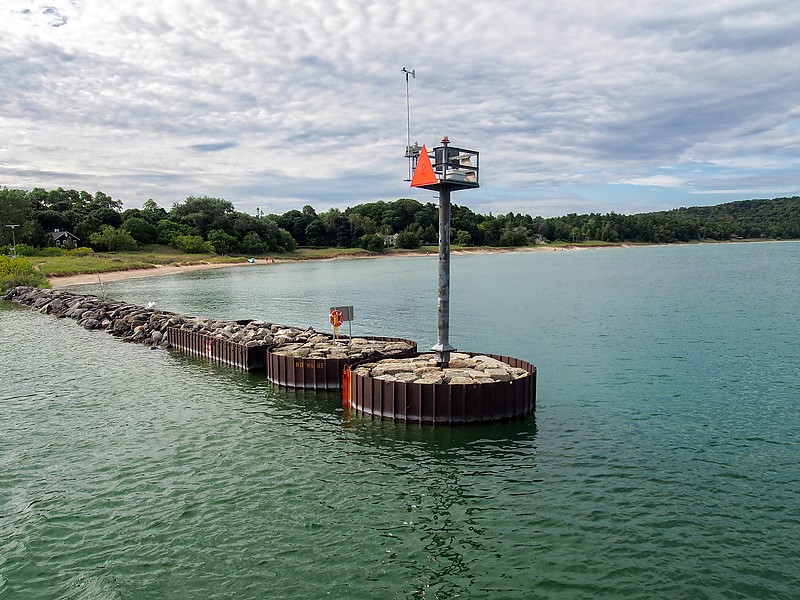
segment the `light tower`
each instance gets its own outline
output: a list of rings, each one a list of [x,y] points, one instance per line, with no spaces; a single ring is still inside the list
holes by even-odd
[[[449,297],[450,275],[450,214],[451,210],[450,193],[454,191],[479,187],[479,152],[450,146],[449,138],[445,135],[440,146],[433,149],[433,164],[426,148],[422,146],[410,186],[439,191],[439,246],[438,269],[438,314],[437,343],[432,349],[436,354],[436,362],[443,367],[448,367],[451,352],[456,349],[449,344]]]
[[[507,356],[461,351],[451,356],[456,349],[449,342],[451,192],[479,187],[479,152],[452,146],[446,135],[431,154],[425,145],[410,144],[410,118],[407,119],[406,157],[409,161],[410,186],[436,191],[439,197],[438,308],[437,329],[437,342],[432,349],[433,355],[417,353],[408,359],[391,359],[393,377],[389,376],[382,359],[347,370],[343,378],[346,382],[345,405],[362,414],[398,421],[438,424],[489,422],[527,415],[536,409],[536,367],[526,361]],[[415,74],[404,67],[402,71],[406,74],[406,93],[408,102],[408,76]],[[473,370],[481,373],[477,378],[466,375]]]
[[[432,349],[433,355],[417,353],[408,359],[391,359],[393,377],[383,367],[383,359],[363,364],[346,371],[342,381],[346,382],[345,405],[362,414],[398,421],[438,424],[489,422],[527,415],[536,409],[536,367],[526,361],[502,355],[461,351],[451,356],[456,349],[449,342],[451,191],[479,188],[479,152],[451,146],[448,136],[430,153],[424,145],[415,153],[417,145],[410,146],[410,134],[407,138],[406,156],[409,160],[410,186],[436,191],[439,196],[438,309],[437,342]],[[477,379],[466,374],[474,368],[475,372],[483,371]],[[405,75],[413,74],[404,68]]]

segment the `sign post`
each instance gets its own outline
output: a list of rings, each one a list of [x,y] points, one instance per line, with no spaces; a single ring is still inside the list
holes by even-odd
[[[336,309],[332,309],[329,316],[329,319],[334,331],[334,341],[337,341],[338,335],[338,330],[343,321],[343,316],[342,312]]]
[[[349,336],[352,341],[352,324],[351,324],[354,319],[354,306],[339,306],[337,307],[330,307],[330,312],[332,316],[334,312],[338,312],[341,316],[340,324],[345,321],[348,322],[349,332]],[[331,321],[332,326],[334,321]]]
[[[17,258],[16,250],[15,233],[15,228],[19,227],[21,225],[15,224],[9,224],[5,226],[11,229],[12,233],[12,258]]]

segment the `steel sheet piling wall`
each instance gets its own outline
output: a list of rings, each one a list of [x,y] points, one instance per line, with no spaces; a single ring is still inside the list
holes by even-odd
[[[287,355],[278,353],[280,346],[274,346],[266,353],[266,364],[267,378],[274,383],[288,387],[321,390],[337,390],[342,388],[342,377],[345,367],[364,361],[364,359],[342,358],[306,358]],[[392,354],[391,358],[404,358],[415,355],[417,351],[416,342],[400,338],[382,337],[365,337],[364,339],[375,341],[394,342],[403,342],[412,346],[408,352]],[[370,361],[390,357],[384,354],[370,358]]]
[[[267,346],[254,346],[250,347],[228,340],[213,337],[206,334],[182,330],[177,328],[169,328],[168,333],[168,340],[171,346],[190,355],[207,359],[217,364],[222,364],[241,369],[248,372],[265,369],[266,362]]]
[[[297,357],[272,353],[267,353],[267,378],[274,383],[288,387],[325,390],[330,389],[339,389],[341,385],[341,374],[345,366],[349,365],[351,361],[344,359],[318,359]]]
[[[527,415],[535,410],[536,398],[536,368],[531,364],[515,358],[496,355],[487,355],[510,365],[528,371],[528,376],[513,381],[466,385],[456,384],[424,384],[382,380],[352,373],[351,378],[352,393],[351,406],[356,411],[376,417],[392,420],[425,423],[467,423],[497,421]]]
[[[461,384],[421,384],[370,378],[351,371],[349,381],[351,406],[357,412],[390,420],[423,423],[471,423],[495,421],[527,415],[536,409],[536,369],[534,365],[512,357],[488,354],[493,358],[528,372],[526,377],[512,381],[465,385]],[[288,387],[321,390],[342,389],[342,376],[346,367],[355,366],[361,362],[371,362],[386,358],[407,358],[417,355],[416,342],[399,338],[366,338],[379,341],[408,343],[412,346],[408,352],[373,357],[369,359],[332,358],[324,359],[303,358],[277,354],[272,351],[276,347],[260,346],[248,347],[242,344],[200,333],[171,328],[168,332],[168,340],[171,346],[190,355],[207,359],[214,363],[227,365],[247,371],[266,370],[267,378],[274,383]]]

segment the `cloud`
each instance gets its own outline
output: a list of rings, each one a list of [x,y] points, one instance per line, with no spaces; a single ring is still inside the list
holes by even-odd
[[[150,197],[165,206],[194,194],[229,198],[241,210],[283,211],[309,203],[321,208],[420,194],[404,184],[406,125],[404,66],[417,71],[410,83],[411,139],[434,146],[442,136],[481,152],[482,190],[462,193],[456,202],[502,210],[571,212],[576,205],[597,212],[620,208],[620,184],[639,192],[629,205],[662,205],[669,189],[677,206],[731,200],[733,194],[768,196],[774,190],[800,194],[800,39],[800,14],[788,3],[771,0],[723,0],[713,3],[666,0],[660,4],[571,0],[547,5],[511,0],[456,7],[412,0],[397,5],[360,0],[232,1],[144,0],[134,5],[93,0],[9,1],[0,10],[9,34],[0,51],[0,93],[1,185],[25,186],[98,188],[134,207]]]
[[[682,178],[666,175],[652,175],[654,176],[644,177],[636,179],[624,180],[621,183],[632,185],[643,186],[670,187],[671,188],[682,187],[686,187],[686,182]]]
[[[210,143],[194,144],[188,147],[197,152],[206,153],[213,152],[217,152],[231,148],[235,148],[238,144],[235,142],[220,142],[216,143]]]

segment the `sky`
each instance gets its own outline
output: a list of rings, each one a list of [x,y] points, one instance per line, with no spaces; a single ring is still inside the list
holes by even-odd
[[[800,3],[783,0],[558,0],[498,0],[460,3],[413,0],[142,0],[136,3],[101,0],[1,0],[0,19],[0,187],[99,190],[135,209],[151,198],[166,209],[192,195],[225,198],[241,212],[281,213],[310,204],[318,211],[404,197],[435,203],[434,192],[408,187],[407,138],[432,148],[446,135],[454,146],[480,151],[480,189],[457,191],[452,200],[481,214],[517,212],[548,217],[573,213],[638,213],[748,199],[800,195]],[[416,74],[408,80],[408,104],[404,68]]]

